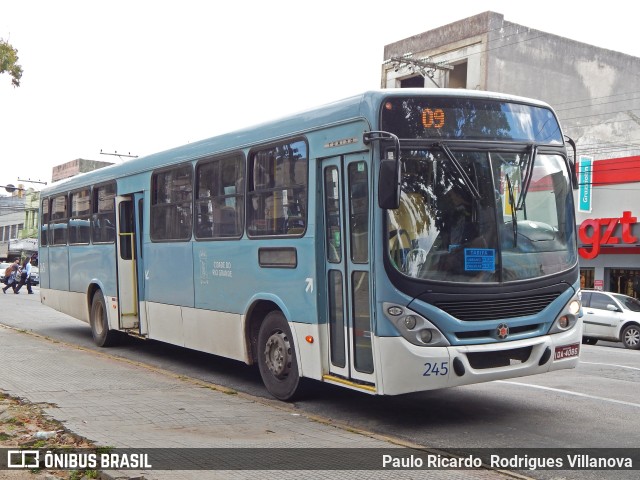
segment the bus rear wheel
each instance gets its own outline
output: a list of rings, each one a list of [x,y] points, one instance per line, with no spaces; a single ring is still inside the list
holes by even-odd
[[[300,384],[300,379],[293,339],[289,326],[283,314],[278,311],[271,311],[265,318],[260,328],[258,336],[258,365],[263,382],[270,393],[279,400],[293,400],[298,392]]]
[[[114,345],[116,341],[116,332],[109,329],[106,305],[104,297],[101,291],[97,291],[93,298],[90,313],[90,324],[93,338],[96,345],[100,347],[108,347]]]

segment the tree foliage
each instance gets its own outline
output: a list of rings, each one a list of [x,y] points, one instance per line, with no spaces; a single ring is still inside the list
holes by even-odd
[[[0,74],[9,73],[12,78],[12,85],[15,87],[19,87],[23,71],[22,67],[18,63],[18,51],[10,44],[5,40],[0,38]]]

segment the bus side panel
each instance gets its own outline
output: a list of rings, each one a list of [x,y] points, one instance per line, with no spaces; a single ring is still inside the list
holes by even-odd
[[[70,291],[82,293],[86,293],[91,282],[96,280],[103,290],[104,296],[116,296],[117,291],[116,286],[115,246],[112,244],[106,244],[102,245],[95,245],[69,246],[69,253],[70,277],[69,288]]]
[[[250,275],[243,275],[243,288],[249,299],[252,294],[258,297],[267,298],[277,298],[283,306],[285,316],[291,322],[314,324],[318,322],[316,299],[316,293],[315,248],[313,237],[308,230],[305,238],[256,241],[252,257],[253,264],[248,271]],[[294,268],[288,268],[283,266],[271,267],[259,264],[260,249],[276,248],[284,249],[295,254],[296,264]]]
[[[38,253],[38,263],[40,282],[40,288],[46,289],[50,288],[50,277],[49,272],[50,268],[49,255],[49,246],[40,246]]]
[[[49,254],[49,261],[48,265],[49,277],[49,288],[56,290],[69,291],[69,250],[67,246],[64,246],[54,246],[48,248]]]
[[[196,308],[232,313],[245,313],[241,311],[255,291],[250,285],[260,274],[259,270],[256,243],[244,239],[237,241],[207,241],[194,243],[194,250],[193,265],[195,276],[195,304]],[[259,282],[263,289],[266,284]]]
[[[240,315],[221,312],[213,312],[199,309],[183,308],[182,317],[184,328],[184,346],[193,349],[249,363],[249,358],[244,337],[244,317]]]
[[[165,304],[194,307],[194,279],[192,246],[192,242],[167,242],[165,243],[150,243],[145,245],[145,297],[147,301]]]
[[[184,346],[184,327],[182,317],[182,310],[180,306],[147,302],[147,312],[148,318],[149,338],[169,343],[180,346]]]
[[[313,236],[303,238],[289,238],[262,240],[245,240],[225,242],[199,242],[194,245],[194,265],[196,288],[196,307],[218,311],[244,314],[243,308],[247,307],[251,298],[279,298],[292,322],[317,323],[315,272]],[[279,249],[288,253],[292,260],[291,265],[269,266],[265,265],[261,266],[259,258],[261,249]]]
[[[90,312],[87,303],[86,294],[59,290],[54,290],[42,288],[41,293],[42,303],[56,310],[79,320],[89,323]]]

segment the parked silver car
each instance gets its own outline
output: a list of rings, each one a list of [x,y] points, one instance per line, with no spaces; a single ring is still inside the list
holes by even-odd
[[[622,342],[625,347],[631,349],[640,349],[640,300],[621,294],[591,290],[582,290],[583,316],[583,343],[594,345],[599,340]]]
[[[30,276],[32,285],[39,285],[39,268],[34,266],[35,267],[32,267]]]

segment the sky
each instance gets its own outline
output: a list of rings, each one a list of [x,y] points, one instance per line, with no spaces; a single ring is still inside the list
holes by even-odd
[[[597,46],[640,57],[640,42],[636,40],[637,20],[626,1],[610,0],[597,13],[578,2],[539,0],[535,2],[488,0],[429,1],[327,0],[313,2],[282,0],[209,1],[205,0],[55,0],[0,0],[0,37],[16,47],[24,73],[19,88],[12,87],[9,74],[0,75],[0,185],[23,183],[38,190],[44,186],[38,182],[51,182],[52,167],[78,158],[117,162],[127,159],[100,153],[115,153],[142,156],[252,125],[379,87],[384,45],[487,11],[503,14],[506,21]]]

